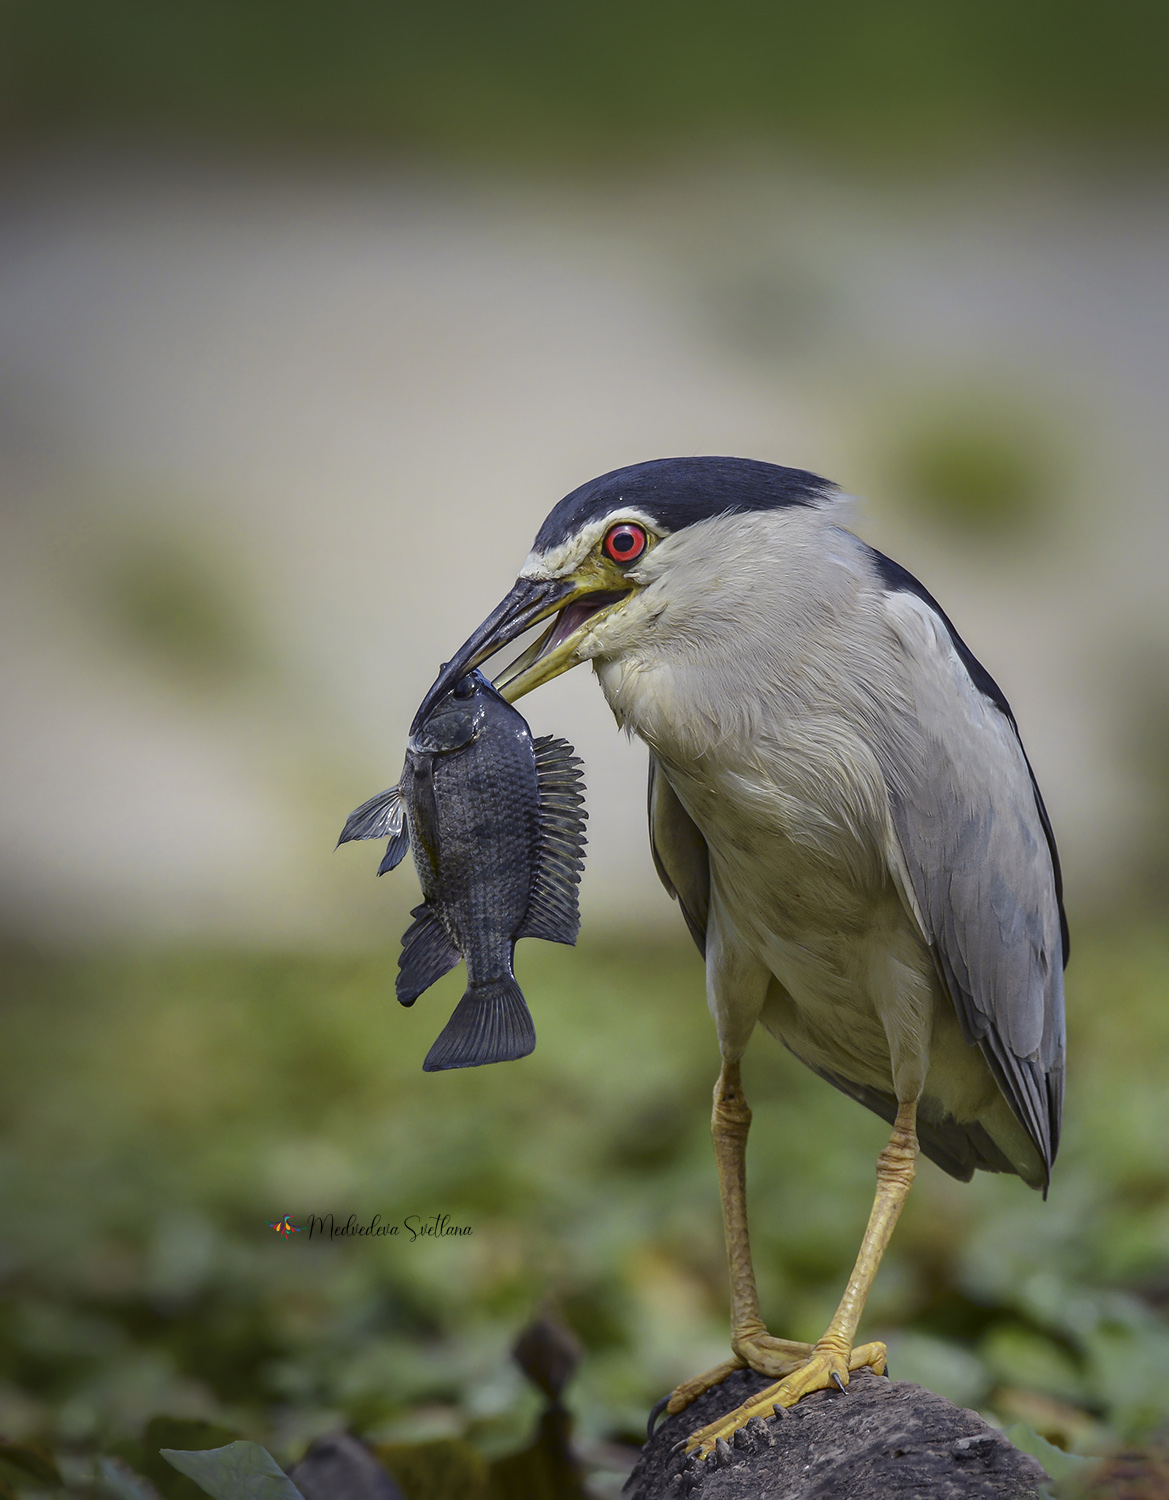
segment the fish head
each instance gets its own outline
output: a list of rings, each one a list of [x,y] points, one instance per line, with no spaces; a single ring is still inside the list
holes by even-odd
[[[416,756],[432,756],[450,753],[463,749],[480,735],[500,709],[510,716],[513,712],[482,672],[475,670],[462,676],[435,704],[425,719],[418,717],[409,742],[409,750]]]

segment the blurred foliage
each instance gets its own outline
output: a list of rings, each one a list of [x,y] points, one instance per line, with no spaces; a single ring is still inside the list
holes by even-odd
[[[554,157],[621,154],[672,144],[774,132],[857,154],[891,149],[926,156],[955,141],[981,141],[1023,127],[1039,135],[1163,143],[1169,116],[1163,61],[1169,15],[1155,0],[1039,0],[1024,6],[1001,0],[908,0],[763,3],[597,3],[587,7],[504,0],[486,6],[466,0],[424,5],[345,0],[326,6],[301,0],[207,0],[181,7],[141,0],[6,0],[0,13],[0,118],[10,135],[83,123],[137,128],[160,121],[220,131],[368,140],[482,156]]]
[[[419,1063],[460,992],[457,974],[408,1012],[392,1001],[393,958],[155,953],[48,956],[10,951],[3,960],[0,1193],[6,1206],[0,1250],[0,1432],[52,1446],[63,1464],[98,1450],[143,1464],[169,1418],[208,1422],[208,1446],[240,1436],[263,1443],[285,1465],[316,1435],[347,1424],[377,1444],[463,1439],[491,1460],[528,1444],[541,1402],[508,1356],[517,1331],[547,1302],[574,1331],[586,1353],[568,1396],[582,1444],[639,1439],[649,1405],[679,1379],[724,1357],[727,1293],[716,1184],[707,1131],[716,1052],[697,958],[689,949],[591,941],[572,953],[524,944],[519,974],[535,1010],[540,1046],[520,1064],[424,1076]],[[1067,1446],[1147,1441],[1169,1435],[1169,1158],[1165,1151],[1164,1075],[1169,1049],[1169,932],[1131,931],[1078,937],[1071,995],[1071,1067],[1066,1140],[1048,1203],[1013,1179],[983,1177],[963,1186],[924,1163],[866,1316],[866,1332],[889,1337],[892,1370]],[[830,1315],[864,1227],[884,1126],[760,1037],[744,1072],[755,1120],[750,1149],[752,1228],[765,1313],[776,1332],[814,1339]],[[338,1222],[448,1215],[467,1237],[276,1237],[269,1225],[332,1213]]]
[[[1054,449],[1038,422],[1025,420],[1021,414],[992,409],[975,397],[948,407],[920,410],[894,450],[889,466],[894,487],[920,516],[957,532],[994,538],[1037,521],[1056,488]]]
[[[489,1470],[484,1458],[466,1445],[450,1438],[414,1444],[383,1444],[377,1450],[379,1459],[392,1475],[408,1500],[489,1500]]]
[[[223,567],[208,549],[176,537],[143,535],[127,539],[117,552],[102,559],[96,584],[104,613],[127,644],[149,657],[168,676],[182,684],[204,686],[230,685],[252,674],[261,658],[256,627],[241,603],[242,590],[225,577]]]
[[[1139,902],[1150,912],[1164,912],[1169,894],[1169,682],[1164,645],[1159,641],[1137,640],[1126,643],[1126,649],[1115,654],[1111,676],[1117,721],[1127,727],[1124,746],[1126,769],[1140,789],[1140,827],[1134,831],[1133,872],[1129,901]]]

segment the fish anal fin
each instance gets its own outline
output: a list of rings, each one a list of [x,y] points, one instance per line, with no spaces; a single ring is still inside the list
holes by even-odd
[[[429,987],[453,968],[461,958],[431,907],[425,903],[411,911],[414,921],[403,937],[395,994],[402,1005],[409,1006]]]
[[[468,988],[444,1029],[430,1050],[423,1064],[424,1071],[440,1071],[518,1059],[531,1053],[536,1043],[535,1029],[524,998],[514,978],[508,977]]]

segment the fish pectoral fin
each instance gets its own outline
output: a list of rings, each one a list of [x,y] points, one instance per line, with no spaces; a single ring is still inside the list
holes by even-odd
[[[349,841],[388,837],[395,839],[402,835],[404,827],[404,807],[399,786],[395,785],[363,803],[349,815],[338,841],[338,846]]]
[[[414,921],[403,937],[395,994],[402,1005],[409,1006],[429,987],[453,968],[461,958],[431,907],[425,903],[411,910]]]
[[[407,828],[403,827],[400,832],[393,836],[389,841],[384,855],[376,872],[379,877],[397,867],[409,850],[409,833]]]
[[[439,1071],[517,1059],[532,1053],[536,1043],[534,1026],[524,998],[513,977],[468,987],[446,1026],[430,1050],[423,1064],[424,1071]]]
[[[583,806],[583,780],[580,761],[569,742],[548,736],[533,741],[539,799],[539,848],[537,866],[528,912],[516,935],[574,944],[579,931],[578,889],[584,859],[586,811]]]

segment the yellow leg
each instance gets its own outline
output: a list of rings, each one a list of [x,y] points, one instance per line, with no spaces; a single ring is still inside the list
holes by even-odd
[[[723,1381],[731,1372],[748,1366],[764,1374],[780,1376],[798,1367],[814,1352],[809,1344],[776,1338],[769,1334],[762,1320],[751,1256],[746,1208],[745,1155],[751,1116],[742,1088],[738,1062],[723,1064],[714,1092],[711,1128],[720,1186],[731,1293],[731,1345],[735,1357],[675,1388],[665,1409],[670,1416],[682,1411],[706,1390]]]
[[[793,1371],[791,1357],[784,1377],[717,1421],[690,1435],[686,1451],[709,1455],[719,1438],[725,1439],[755,1416],[771,1417],[775,1406],[790,1407],[806,1394],[835,1384],[842,1390],[847,1384],[850,1371],[867,1365],[882,1374],[885,1364],[885,1346],[876,1343],[853,1347],[857,1328],[884,1252],[914,1178],[918,1146],[915,1127],[916,1103],[901,1104],[890,1140],[878,1159],[876,1197],[859,1253],[840,1304],[826,1332],[812,1349],[805,1345],[786,1345],[802,1352]],[[758,1307],[747,1239],[740,1152],[737,1202],[741,1213],[741,1240],[732,1241],[730,1213],[727,1217],[728,1250],[732,1258],[732,1295],[743,1295],[745,1309],[752,1309],[759,1328]],[[747,1335],[739,1366],[728,1366],[724,1374],[745,1363],[760,1369],[751,1353],[758,1336]],[[720,1158],[720,1180],[723,1184],[724,1213],[730,1201]],[[784,1343],[763,1334],[767,1347]],[[741,1101],[736,1067],[733,1083]],[[740,1345],[733,1336],[732,1344],[738,1356]],[[736,1282],[736,1252],[740,1257]]]

